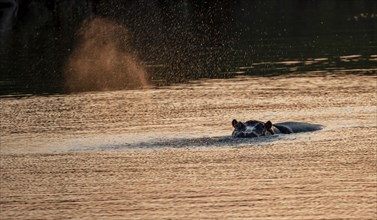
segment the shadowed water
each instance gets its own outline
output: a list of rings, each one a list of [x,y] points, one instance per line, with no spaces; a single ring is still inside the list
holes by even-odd
[[[2,19],[3,27],[0,32],[0,96],[12,95],[23,96],[32,94],[61,94],[79,91],[113,90],[145,87],[146,83],[152,86],[166,85],[204,78],[231,78],[239,75],[256,76],[278,75],[294,73],[303,74],[317,72],[345,73],[363,75],[372,75],[376,73],[377,23],[376,1],[362,0],[345,1],[340,0],[298,1],[292,0],[283,3],[277,0],[267,1],[117,1],[50,1],[34,0],[30,5],[22,4],[18,7],[1,7],[4,16],[18,14]]]

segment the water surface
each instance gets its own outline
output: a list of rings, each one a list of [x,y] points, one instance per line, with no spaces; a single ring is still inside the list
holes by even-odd
[[[373,114],[376,110],[373,91],[376,87],[376,77],[316,75],[303,77],[297,76],[260,78],[241,77],[230,80],[204,80],[185,85],[170,86],[158,89],[81,93],[69,95],[41,96],[17,99],[1,99],[2,152],[35,152],[49,152],[90,150],[144,147],[175,146],[202,146],[206,141],[210,145],[231,145],[235,142],[227,139],[232,132],[231,121],[234,117],[239,120],[269,120],[273,122],[300,121],[322,124],[329,130],[341,127],[375,126],[375,119],[352,117],[352,114]],[[321,131],[309,136],[322,135]],[[333,117],[330,121],[327,117]]]
[[[377,219],[377,200],[377,92],[377,22],[376,1],[360,0],[346,1],[258,1],[42,1],[36,0],[27,7],[0,7],[1,22],[0,39],[0,219],[109,219]],[[324,125],[324,130],[313,132],[246,139],[232,139],[232,119],[244,121],[253,119],[272,122],[299,121]]]
[[[18,14],[7,27],[0,30],[0,96],[12,95],[21,96],[33,94],[61,94],[80,91],[116,90],[138,87],[123,78],[133,78],[127,73],[130,65],[119,65],[107,66],[108,59],[116,63],[125,56],[127,60],[137,59],[137,69],[143,68],[148,74],[148,80],[152,86],[166,85],[204,78],[226,79],[240,75],[255,76],[278,75],[295,73],[300,74],[315,72],[348,73],[362,75],[372,75],[376,73],[377,29],[377,2],[368,0],[336,1],[287,1],[283,3],[277,0],[267,1],[147,1],[94,1],[90,0],[77,2],[72,0],[47,2],[36,0],[29,5],[28,10],[20,6]],[[69,82],[71,78],[76,84],[83,75],[71,75],[72,62],[77,62],[92,69],[86,74],[94,74],[80,81],[81,86],[72,86]],[[3,11],[12,14],[12,8],[4,8]],[[90,83],[92,81],[101,81],[101,85]]]
[[[376,219],[377,171],[376,133],[377,129],[376,76],[324,75],[313,75],[309,77],[292,75],[288,77],[259,78],[246,77],[224,80],[203,80],[189,84],[146,90],[83,93],[67,95],[1,99],[1,161],[0,214],[1,218],[24,219],[47,218],[61,219],[74,218],[185,219],[199,218],[204,219],[233,218],[254,219],[318,219],[329,218]],[[275,122],[288,121],[302,121],[322,124],[326,127],[322,131],[244,140],[230,139],[232,118],[240,120],[257,119]]]

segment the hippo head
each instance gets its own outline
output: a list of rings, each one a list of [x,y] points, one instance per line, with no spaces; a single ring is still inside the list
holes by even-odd
[[[253,121],[255,120],[245,122],[245,123],[238,121],[235,118],[232,122],[232,124],[234,128],[234,130],[232,134],[233,137],[242,138],[250,138],[254,137],[265,136],[267,132],[273,134],[271,121],[267,121],[266,123],[258,121]]]

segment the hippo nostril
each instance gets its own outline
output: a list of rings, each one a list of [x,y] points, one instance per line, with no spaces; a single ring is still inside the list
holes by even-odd
[[[244,136],[242,137],[255,138],[253,137],[258,137],[258,135],[253,132],[249,132],[251,133],[244,133]]]
[[[251,132],[250,137],[257,137],[259,136],[254,133],[252,133]]]

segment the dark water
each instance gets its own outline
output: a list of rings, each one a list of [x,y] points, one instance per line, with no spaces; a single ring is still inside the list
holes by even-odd
[[[65,72],[68,60],[80,43],[79,29],[93,19],[98,18],[113,22],[125,28],[127,34],[116,36],[121,48],[132,48],[132,54],[136,56],[147,73],[150,83],[157,86],[203,78],[228,78],[240,75],[256,75],[263,76],[296,73],[329,72],[359,74],[375,74],[377,70],[377,1],[362,0],[346,1],[339,0],[329,1],[322,0],[316,1],[297,0],[285,1],[274,0],[268,1],[136,1],[101,1],[97,0],[77,1],[23,1],[18,6],[7,0],[2,0],[0,6],[1,23],[0,42],[0,95],[50,94],[72,92],[67,89]],[[108,84],[105,89],[109,90],[129,88],[129,84]],[[98,90],[90,87],[82,90]],[[104,48],[104,57],[108,50]]]

